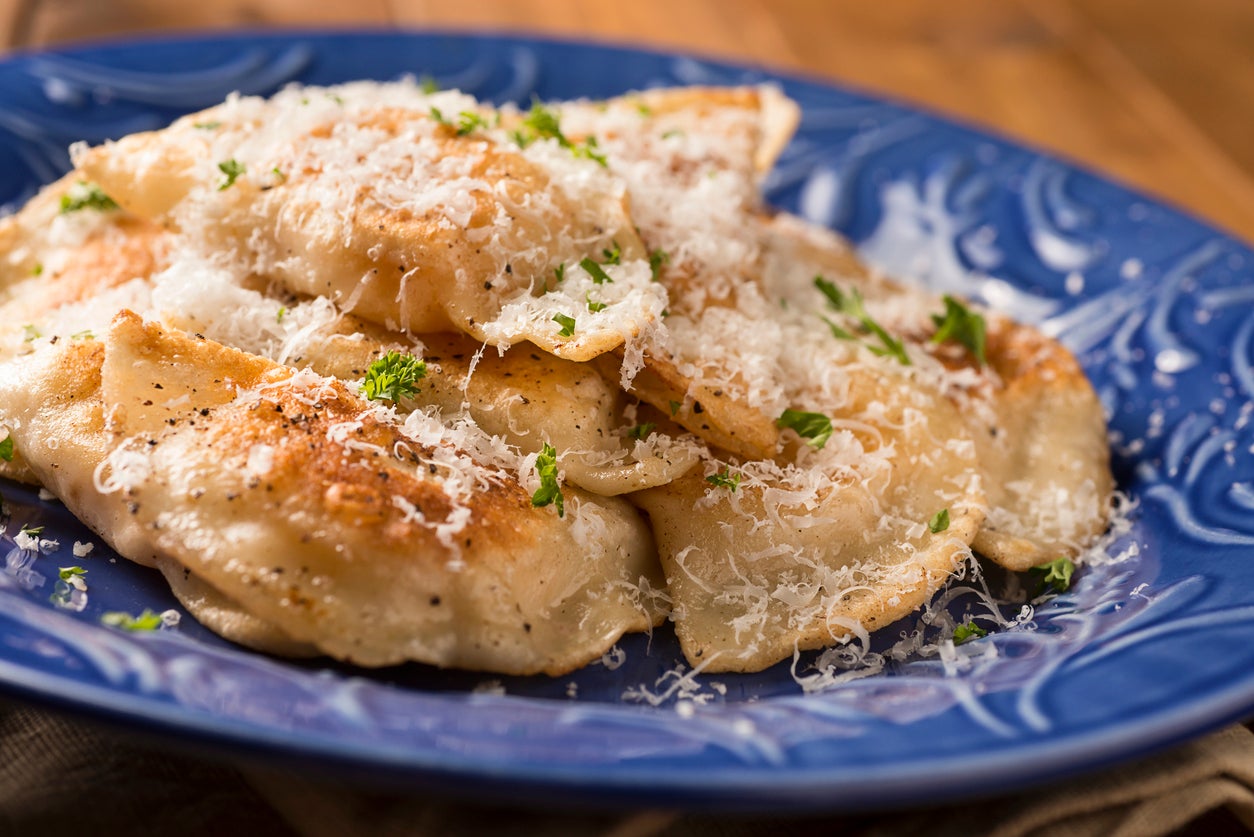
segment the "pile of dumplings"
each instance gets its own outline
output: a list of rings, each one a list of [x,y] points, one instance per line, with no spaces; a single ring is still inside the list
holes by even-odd
[[[993,312],[896,283],[866,268],[835,234],[764,206],[758,186],[798,124],[797,106],[772,87],[662,89],[609,99],[493,108],[463,94],[405,82],[288,88],[270,99],[237,96],[158,131],[73,150],[75,169],[0,224],[0,433],[13,441],[2,475],[47,488],[124,558],[159,569],[190,614],[227,639],[276,655],[324,655],[368,667],[414,662],[510,674],[565,674],[601,657],[621,636],[672,621],[688,662],[709,672],[748,672],[886,625],[925,604],[974,553],[1017,571],[1080,552],[1106,527],[1112,489],[1103,412],[1078,363],[1059,343]]]

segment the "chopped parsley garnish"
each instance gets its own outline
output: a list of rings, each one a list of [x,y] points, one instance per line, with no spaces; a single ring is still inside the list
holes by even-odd
[[[659,281],[662,269],[665,264],[669,263],[670,257],[667,252],[659,248],[650,252],[648,257],[651,273],[652,281]]]
[[[589,159],[597,163],[603,167],[608,167],[608,162],[606,156],[598,150],[599,146],[598,142],[595,136],[588,136],[583,143],[570,146],[572,153],[575,157]]]
[[[139,616],[133,616],[125,612],[117,611],[106,612],[100,619],[103,624],[132,632],[151,631],[161,628],[163,624],[162,615],[146,608]]]
[[[607,304],[602,302],[594,301],[590,298],[590,295],[586,295],[586,300],[588,311],[595,313],[604,310],[607,306]]]
[[[972,622],[968,621],[954,628],[953,639],[954,645],[960,645],[969,640],[988,636],[988,631]]]
[[[931,318],[938,329],[931,339],[934,344],[950,340],[960,343],[972,353],[981,365],[985,364],[986,327],[984,318],[979,314],[972,311],[950,295],[945,295],[943,299],[945,306],[945,315],[932,315]]]
[[[288,176],[276,166],[272,168],[271,173],[280,184],[286,183]]]
[[[557,283],[561,283],[565,277],[565,272],[566,266],[563,262],[554,268],[554,272]]]
[[[902,341],[894,338],[866,312],[862,295],[856,288],[847,294],[841,291],[837,286],[820,275],[814,277],[814,284],[824,295],[832,308],[856,321],[859,327],[866,333],[871,335],[879,341],[880,345],[862,344],[876,355],[893,357],[903,365],[910,365],[910,360],[906,352]],[[834,337],[844,340],[859,340],[854,334],[824,317]]]
[[[94,339],[94,334],[91,329],[87,329],[71,334],[70,339],[74,341],[83,340]]]
[[[949,528],[950,521],[950,517],[948,508],[944,508],[931,517],[928,523],[928,527],[931,533],[935,534],[945,531]]]
[[[1033,567],[1028,571],[1035,577],[1039,578],[1040,584],[1036,595],[1040,595],[1048,588],[1053,588],[1056,592],[1061,593],[1069,589],[1076,566],[1072,560],[1064,556],[1047,563]]]
[[[71,567],[63,567],[59,568],[59,578],[64,581],[68,581],[73,577],[84,576],[88,571],[80,566],[73,566]]]
[[[682,406],[682,402],[672,400],[668,402],[670,410],[671,415],[674,416],[678,414]]]
[[[650,422],[646,422],[634,426],[628,429],[626,435],[630,438],[641,440],[647,439],[655,430],[657,424]]]
[[[728,468],[724,467],[720,472],[707,476],[704,480],[714,486],[728,489],[734,493],[742,480],[742,474],[730,472]]]
[[[541,480],[541,486],[532,494],[531,503],[533,507],[541,507],[554,504],[560,517],[564,517],[564,498],[558,480],[556,453],[555,449],[549,444],[545,443],[541,452],[536,458],[535,469]]]
[[[439,108],[432,106],[429,111],[432,119],[440,124],[454,129],[458,136],[466,136],[476,130],[490,128],[490,123],[478,112],[467,110],[459,112],[456,123],[445,117]]]
[[[118,208],[118,204],[103,191],[99,186],[81,180],[77,185],[60,197],[60,213],[65,214],[85,209],[93,209],[101,211],[113,210]]]
[[[664,140],[683,136],[684,132],[680,129],[674,128],[676,129],[670,129],[661,134],[661,138]]]
[[[523,129],[512,131],[511,136],[520,147],[525,148],[536,139],[554,139],[563,148],[567,149],[576,157],[590,159],[604,167],[608,165],[605,156],[599,152],[596,137],[590,136],[580,143],[573,142],[562,133],[558,115],[538,101],[534,101],[530,110],[523,120]]]
[[[204,130],[215,130],[221,127],[222,123],[219,121],[208,121],[206,122],[197,122],[193,123],[193,128]]]
[[[228,160],[218,163],[218,169],[225,175],[226,180],[218,186],[218,191],[224,190],[232,186],[240,176],[246,172],[246,166],[233,158]]]
[[[637,112],[643,117],[648,117],[653,115],[652,107],[642,102],[637,102]]]
[[[24,342],[31,342],[41,337],[42,335],[38,328],[32,324],[27,324],[23,326],[24,334]]]
[[[415,356],[394,351],[389,351],[382,357],[372,362],[367,371],[363,385],[363,393],[369,400],[381,400],[386,399],[396,402],[405,397],[409,397],[420,391],[416,382],[425,377],[427,370],[425,361]]]
[[[601,284],[614,281],[606,272],[601,265],[589,258],[586,257],[580,261],[580,265],[591,277],[596,284]]]
[[[15,453],[15,445],[13,437],[10,435],[0,442],[0,460],[7,462],[12,461]]]
[[[23,525],[20,530],[20,534],[21,534],[33,537],[41,535],[43,532],[45,527],[41,525],[32,527],[27,525]]]
[[[561,131],[559,117],[551,110],[538,101],[533,101],[532,107],[523,120],[523,126],[536,138],[555,138],[562,147],[570,147],[570,142]]]
[[[281,323],[287,314],[287,310],[286,306],[281,306],[278,310],[276,316],[276,322]]]
[[[44,267],[42,263],[36,263],[32,269],[32,276],[37,277],[42,275],[44,271]]]
[[[822,413],[808,412],[786,409],[775,422],[778,427],[792,429],[800,436],[807,439],[807,444],[817,449],[823,448],[831,436],[833,431],[832,424],[830,418]]]
[[[576,324],[575,318],[560,313],[551,318],[561,326],[559,333],[562,336],[568,337],[573,336]]]
[[[419,78],[417,83],[419,88],[422,93],[429,95],[437,92],[441,89],[437,81],[432,76],[424,75]]]
[[[602,264],[621,264],[621,248],[616,240],[611,242],[611,248],[602,249],[603,257]]]
[[[463,111],[459,113],[456,131],[459,136],[464,136],[469,134],[476,130],[489,128],[490,124],[482,115],[474,111]]]

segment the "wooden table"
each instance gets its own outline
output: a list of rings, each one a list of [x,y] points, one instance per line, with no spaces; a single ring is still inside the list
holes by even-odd
[[[294,26],[383,26],[522,30],[678,49],[830,78],[948,112],[1065,156],[1173,202],[1248,241],[1254,240],[1254,4],[1248,0],[884,0],[632,0],[615,3],[585,0],[231,0],[199,4],[179,0],[0,0],[0,31],[5,48],[34,48],[104,37],[163,31]]]

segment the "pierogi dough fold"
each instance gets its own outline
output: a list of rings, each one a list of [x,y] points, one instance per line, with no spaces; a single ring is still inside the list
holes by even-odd
[[[67,338],[83,331],[82,308],[109,293],[120,299],[130,299],[126,286],[146,279],[165,261],[165,232],[158,227],[115,208],[74,210],[70,208],[90,194],[79,173],[72,173],[43,188],[21,211],[0,220],[0,361],[31,351],[32,340],[57,333],[62,327]],[[19,450],[11,460],[0,460],[0,476],[28,483],[38,483]]]
[[[127,210],[171,227],[206,254],[280,281],[292,292],[331,297],[345,310],[382,325],[414,333],[459,330],[497,346],[527,340],[561,357],[583,361],[619,346],[655,322],[665,306],[665,295],[652,282],[648,258],[630,217],[623,183],[602,165],[544,133],[523,137],[497,124],[496,114],[457,92],[425,94],[414,84],[352,84],[320,91],[287,90],[268,100],[244,97],[178,121],[162,131],[133,135],[77,154],[79,168]],[[599,261],[607,250],[617,254],[613,263],[585,270],[584,259]],[[557,316],[577,318],[578,329],[563,329]],[[458,126],[465,118],[475,120],[467,131]]]
[[[601,656],[623,632],[648,629],[659,616],[652,596],[661,586],[649,532],[626,502],[595,497],[566,486],[564,518],[552,507],[535,508],[522,482],[530,472],[481,464],[452,442],[446,429],[414,413],[401,425],[339,383],[142,321],[124,311],[104,340],[44,346],[0,383],[1,417],[37,474],[76,514],[103,533],[123,555],[145,563],[173,561],[283,636],[343,660],[373,667],[408,661],[521,674],[561,674]],[[53,443],[57,430],[72,432],[72,445]]]
[[[748,458],[773,457],[780,437],[773,421],[785,404],[778,344],[769,344],[772,300],[764,300],[759,292],[761,252],[753,221],[763,209],[759,183],[793,133],[799,117],[796,105],[770,86],[723,89],[688,88],[642,92],[597,105],[573,103],[562,106],[563,119],[573,132],[595,131],[612,170],[622,174],[629,191],[633,217],[648,251],[658,255],[660,283],[666,288],[669,302],[663,328],[646,331],[640,342],[643,352],[639,362],[625,351],[597,359],[605,375],[621,380],[631,392],[710,444]],[[746,343],[762,351],[743,352]]]
[[[498,353],[459,333],[404,335],[348,315],[337,316],[333,311],[309,312],[317,303],[300,300],[285,308],[282,320],[274,314],[277,303],[245,289],[231,288],[226,317],[209,315],[191,301],[216,279],[206,276],[167,278],[192,298],[173,300],[161,289],[157,295],[169,324],[268,356],[282,355],[290,365],[347,381],[363,379],[370,365],[390,351],[422,356],[427,370],[416,392],[402,400],[401,409],[435,408],[446,422],[467,414],[483,432],[497,436],[526,453],[539,453],[547,443],[556,449],[566,480],[598,495],[612,496],[661,484],[695,465],[699,446],[693,440],[660,435],[646,440],[632,440],[625,417],[631,400],[590,366],[559,358],[524,342]]]
[[[864,635],[922,606],[970,555],[969,545],[983,518],[984,499],[973,445],[956,410],[944,399],[868,367],[848,367],[844,404],[827,407],[835,430],[820,451],[803,448],[791,459],[747,461],[712,459],[704,469],[632,496],[650,515],[673,602],[673,621],[687,660],[706,671],[758,671],[793,655],[795,651],[825,647],[850,635]],[[942,510],[947,524],[934,524]]]

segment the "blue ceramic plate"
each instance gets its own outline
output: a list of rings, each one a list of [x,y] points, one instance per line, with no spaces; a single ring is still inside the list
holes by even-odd
[[[62,508],[14,485],[2,487],[10,514],[0,593],[0,683],[9,693],[223,751],[313,764],[370,781],[469,790],[482,797],[685,805],[714,808],[855,808],[993,793],[1133,757],[1254,712],[1254,256],[1247,247],[1174,211],[1059,161],[917,111],[822,84],[672,55],[507,37],[362,33],[273,35],[132,43],[18,57],[0,65],[0,204],[12,208],[67,167],[66,145],[161,126],[176,115],[217,102],[229,92],[267,93],[290,81],[321,83],[422,74],[493,101],[604,95],[656,85],[777,81],[804,106],[804,122],[766,187],[773,204],[842,230],[888,270],[987,299],[1060,336],[1082,359],[1110,414],[1117,480],[1133,504],[1130,531],[1111,546],[1128,559],[1084,571],[1073,590],[1039,609],[1031,621],[972,644],[981,651],[960,664],[915,659],[825,693],[803,696],[786,663],[760,674],[679,679],[670,672],[680,659],[671,634],[625,639],[621,666],[595,665],[562,679],[491,678],[412,665],[374,672],[273,659],[228,645],[187,619],[175,630],[140,635],[101,626],[103,612],[176,606],[158,575],[97,552],[76,561],[69,545],[91,539]],[[81,613],[54,606],[58,567],[75,563],[89,567],[89,600]],[[42,526],[62,543],[59,552],[37,557],[11,543],[22,524]],[[916,625],[909,620],[884,632],[890,639]]]

